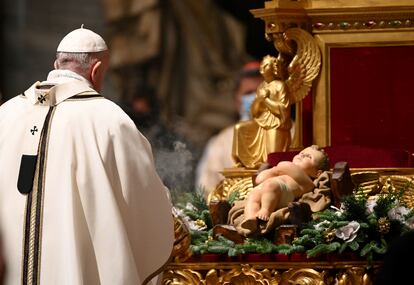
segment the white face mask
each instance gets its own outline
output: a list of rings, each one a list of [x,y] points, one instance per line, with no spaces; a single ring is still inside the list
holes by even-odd
[[[239,113],[239,119],[242,121],[251,119],[251,115],[250,110],[251,105],[254,100],[256,93],[254,92],[252,92],[241,96],[241,107]]]

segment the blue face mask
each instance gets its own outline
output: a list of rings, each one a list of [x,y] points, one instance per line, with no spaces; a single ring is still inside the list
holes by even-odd
[[[251,105],[254,100],[256,93],[254,92],[252,92],[241,96],[241,108],[239,112],[239,119],[242,121],[251,119],[251,115],[250,110]]]

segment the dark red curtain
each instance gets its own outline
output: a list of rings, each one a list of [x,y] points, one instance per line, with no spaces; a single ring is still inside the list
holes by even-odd
[[[341,145],[359,145],[414,150],[414,76],[413,72],[414,64],[414,46],[385,46],[379,47],[331,48],[330,52],[331,112],[331,142],[332,146]]]

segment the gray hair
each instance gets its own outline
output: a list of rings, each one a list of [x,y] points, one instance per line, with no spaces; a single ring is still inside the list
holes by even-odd
[[[56,63],[58,69],[68,69],[73,71],[83,76],[87,76],[90,67],[100,59],[99,54],[101,53],[76,53],[60,52],[56,52]]]

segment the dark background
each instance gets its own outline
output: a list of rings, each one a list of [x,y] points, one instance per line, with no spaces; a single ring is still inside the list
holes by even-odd
[[[100,34],[107,40],[113,29],[113,23],[106,19],[105,6],[108,2],[121,5],[142,4],[156,5],[158,9],[172,6],[170,1],[182,1],[180,0],[106,0],[107,2],[100,0],[73,0],[69,1],[57,0],[0,0],[0,6],[0,91],[3,95],[3,102],[24,91],[35,82],[45,80],[49,71],[53,69],[56,48],[62,37],[82,24]],[[152,126],[148,129],[138,127],[152,143],[157,169],[168,187],[192,189],[193,171],[208,139],[222,128],[235,122],[233,102],[227,87],[227,95],[206,91],[196,94],[192,91],[185,93],[188,82],[194,82],[191,77],[198,71],[193,69],[188,74],[183,70],[173,68],[172,73],[182,72],[182,79],[173,81],[175,90],[184,90],[174,94],[171,88],[167,90],[168,100],[172,110],[178,113],[161,124],[151,121]],[[244,53],[253,59],[261,60],[264,55],[276,53],[274,47],[264,39],[264,22],[260,19],[255,19],[249,10],[264,7],[264,1],[241,0],[184,0],[180,3],[181,7],[188,5],[190,12],[203,12],[203,19],[219,19],[220,15],[210,15],[210,11],[232,17],[244,28]],[[159,76],[152,73],[158,69],[155,65],[165,62],[161,57],[148,60],[142,64],[123,67],[121,74],[123,78],[132,82],[133,89],[140,93],[153,93],[152,89],[147,89]],[[128,98],[113,77],[107,75],[102,95],[117,103],[125,105]],[[126,19],[120,19],[121,31],[127,31],[132,23],[128,9],[125,10]],[[224,59],[229,59],[237,53],[224,45],[221,56]],[[244,61],[236,57],[232,62],[234,66],[228,66],[227,70],[237,71]],[[187,108],[193,107],[199,104],[195,117],[191,118],[186,117]],[[206,82],[218,82],[216,88],[227,81],[223,75],[221,78],[207,78]],[[181,28],[177,24],[176,41],[180,41],[185,23],[180,22]],[[201,11],[193,8],[199,4],[191,1],[201,1],[198,7],[208,6],[209,11]],[[179,21],[197,18],[199,15],[184,15]],[[222,40],[228,34],[219,35],[220,30],[210,31],[214,35],[218,35]],[[189,62],[181,63],[178,59],[177,68]],[[160,51],[170,48],[161,46]],[[181,101],[186,102],[188,106],[183,106]],[[192,102],[182,98],[190,98]],[[160,109],[161,117],[164,109]],[[190,42],[187,37],[187,47]],[[200,48],[206,48],[201,43]],[[205,27],[212,27],[206,23]],[[210,38],[210,34],[203,38]],[[232,74],[226,76],[231,79]],[[158,93],[153,95],[159,98]],[[221,66],[221,71],[226,69]]]
[[[44,79],[49,71],[53,67],[54,53],[59,41],[64,34],[78,27],[81,22],[87,27],[92,27],[98,33],[105,34],[106,24],[103,14],[103,5],[101,0],[90,0],[86,1],[76,0],[67,1],[59,0],[38,0],[34,1],[26,0],[1,0],[0,5],[0,21],[1,26],[0,35],[0,89],[7,100],[23,91],[35,81]],[[245,49],[254,58],[261,59],[264,55],[275,52],[274,47],[264,39],[264,25],[262,19],[255,19],[249,10],[264,7],[264,1],[240,0],[214,0],[217,5],[223,12],[231,14],[236,19],[245,26],[246,36]],[[105,89],[108,94],[115,93],[108,82]],[[113,95],[115,100],[117,95]]]

